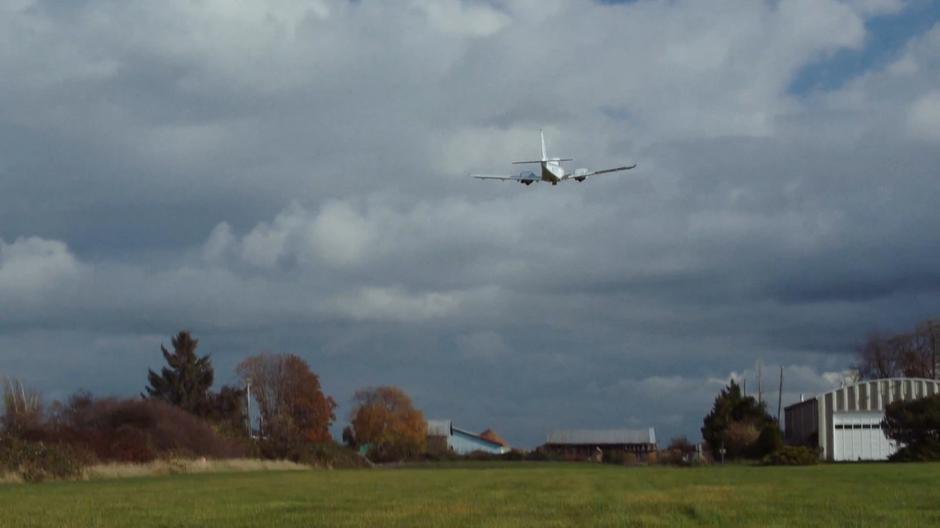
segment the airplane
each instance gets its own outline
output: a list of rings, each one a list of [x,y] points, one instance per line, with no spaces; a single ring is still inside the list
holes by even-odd
[[[512,162],[512,164],[540,164],[540,174],[530,171],[523,171],[516,175],[505,176],[497,175],[474,174],[470,175],[475,179],[486,180],[515,181],[527,186],[539,181],[548,182],[555,186],[562,181],[575,181],[582,182],[589,177],[597,175],[630,170],[636,167],[636,164],[595,171],[590,171],[585,168],[579,168],[568,174],[560,162],[573,161],[573,158],[547,158],[545,139],[543,131],[540,129],[542,160]]]

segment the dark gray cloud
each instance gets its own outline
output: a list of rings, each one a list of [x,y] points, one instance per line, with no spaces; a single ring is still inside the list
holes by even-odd
[[[311,361],[328,391],[344,405],[358,386],[387,383],[403,386],[432,417],[448,417],[470,428],[494,427],[512,441],[533,446],[553,427],[658,426],[661,436],[695,435],[713,395],[730,376],[754,378],[755,361],[786,368],[789,400],[837,384],[857,341],[873,328],[903,328],[940,310],[937,168],[940,164],[940,27],[914,36],[893,63],[880,63],[833,89],[794,95],[788,89],[799,72],[840,50],[860,50],[865,42],[867,20],[904,10],[900,1],[644,2],[610,5],[562,0],[531,2],[410,1],[404,8],[375,1],[289,0],[248,7],[222,2],[144,4],[98,0],[77,3],[13,0],[0,3],[0,356],[0,373],[18,375],[58,398],[81,386],[119,395],[139,392],[147,368],[159,366],[158,345],[181,327],[193,329],[225,382],[241,357],[262,350],[298,353]],[[578,156],[589,168],[637,160],[635,172],[578,185],[528,188],[467,180],[467,172],[507,172],[509,161],[536,154],[539,127],[545,127],[552,153]]]

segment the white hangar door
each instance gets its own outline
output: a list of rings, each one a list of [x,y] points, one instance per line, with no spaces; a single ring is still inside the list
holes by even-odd
[[[833,436],[833,459],[837,461],[884,460],[896,451],[895,444],[886,437],[881,427],[882,413],[874,413],[854,412],[852,413],[834,413],[833,418],[834,427]]]

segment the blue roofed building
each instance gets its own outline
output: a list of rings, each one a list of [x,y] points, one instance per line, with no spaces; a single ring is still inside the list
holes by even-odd
[[[511,451],[508,443],[489,429],[479,434],[474,433],[454,426],[451,420],[428,420],[428,452],[434,454],[443,453],[449,451],[459,455],[465,455],[476,452],[498,455]]]

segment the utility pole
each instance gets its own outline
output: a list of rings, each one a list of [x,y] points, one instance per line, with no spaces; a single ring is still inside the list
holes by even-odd
[[[760,405],[762,402],[762,380],[761,363],[759,359],[756,364],[757,382],[758,404]]]
[[[780,375],[778,395],[777,422],[779,426],[780,421],[780,417],[782,404],[782,392],[783,382],[784,376],[783,367],[781,364],[780,369]]]
[[[251,399],[250,386],[250,381],[246,383],[246,421],[247,431],[249,439],[251,438],[251,408],[250,403]]]
[[[937,362],[936,329],[937,325],[936,321],[932,320],[928,322],[928,330],[930,334],[931,349],[932,367],[932,379],[937,380]]]

